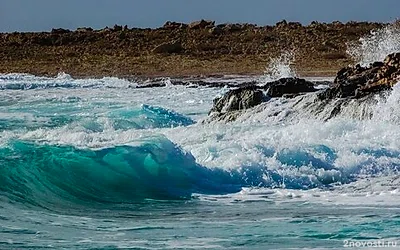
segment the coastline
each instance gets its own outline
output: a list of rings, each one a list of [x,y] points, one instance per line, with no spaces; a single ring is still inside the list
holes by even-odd
[[[223,24],[217,25],[213,22],[204,20],[188,24],[168,22],[162,27],[155,29],[141,29],[116,26],[99,30],[88,28],[80,28],[75,31],[54,28],[51,32],[23,33],[0,33],[0,73],[27,73],[39,76],[55,76],[60,72],[64,72],[75,78],[97,78],[110,76],[124,78],[185,77],[235,75],[262,75],[271,60],[290,50],[295,58],[292,66],[300,76],[334,76],[339,69],[354,62],[346,53],[348,44],[355,43],[362,37],[386,25],[382,23],[354,22],[345,23],[335,22],[326,24],[314,22],[306,26],[297,23],[282,21],[273,26],[260,27],[250,24]]]

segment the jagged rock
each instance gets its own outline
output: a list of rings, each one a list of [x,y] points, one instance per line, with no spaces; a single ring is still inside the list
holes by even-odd
[[[400,80],[400,53],[395,53],[387,56],[383,62],[376,62],[371,64],[367,67],[363,67],[359,65],[352,67],[347,67],[342,69],[338,72],[334,82],[334,86],[319,94],[319,99],[327,99],[351,97],[359,98],[369,94],[379,92],[383,90],[388,90]]]
[[[282,78],[278,80],[273,82],[268,83],[264,88],[267,89],[267,95],[271,97],[281,97],[285,95],[288,97],[291,97],[297,94],[305,92],[313,92],[317,90],[314,87],[314,83],[304,80],[306,79],[294,78]]]
[[[174,53],[179,53],[183,51],[184,49],[181,43],[177,41],[173,41],[173,42],[164,43],[160,45],[153,49],[153,52],[156,53],[165,53],[169,54]]]
[[[215,26],[215,21],[209,21],[205,20],[201,19],[203,20],[193,22],[188,25],[189,29],[198,29],[211,28]]]
[[[118,32],[116,31],[122,31],[123,30],[123,26],[119,25],[115,24],[117,25],[114,25],[113,30],[114,31]]]
[[[297,29],[303,27],[301,23],[299,22],[290,22],[286,25],[290,28],[293,29]]]
[[[258,90],[253,87],[249,87],[245,88],[241,88],[228,91],[224,96],[220,98],[216,98],[213,102],[213,106],[209,113],[211,117],[217,117],[225,116],[230,114],[234,114],[234,112],[251,108],[260,104],[263,100],[265,98],[261,90]],[[233,120],[237,117],[234,115],[227,120]]]
[[[176,22],[167,21],[164,25],[163,28],[165,29],[169,29],[171,30],[176,29],[180,29],[187,28],[188,26],[187,24]]]
[[[287,21],[285,19],[281,21],[276,23],[276,27],[281,28],[279,27],[284,27],[288,25]]]

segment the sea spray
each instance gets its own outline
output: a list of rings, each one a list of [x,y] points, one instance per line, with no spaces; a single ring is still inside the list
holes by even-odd
[[[264,82],[264,83],[277,80],[281,78],[288,77],[296,77],[297,75],[293,67],[293,64],[295,60],[295,52],[293,51],[285,51],[279,56],[271,59],[271,60],[265,71],[263,76],[261,78],[262,82]]]
[[[400,23],[394,23],[379,30],[374,30],[368,35],[364,37],[361,37],[357,43],[353,43],[348,45],[347,53],[358,63],[363,66],[367,66],[371,63],[378,61],[383,61],[387,55],[396,52],[400,52]]]

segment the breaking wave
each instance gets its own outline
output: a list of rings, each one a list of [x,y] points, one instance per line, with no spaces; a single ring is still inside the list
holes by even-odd
[[[98,149],[82,149],[71,146],[41,144],[24,141],[12,141],[0,149],[0,192],[11,200],[37,206],[46,207],[96,203],[130,203],[145,199],[189,199],[194,193],[211,194],[221,194],[238,192],[245,187],[264,187],[296,189],[324,188],[353,181],[362,176],[380,175],[386,171],[395,172],[399,170],[396,164],[382,165],[367,161],[352,168],[337,167],[338,153],[334,149],[324,145],[316,145],[307,147],[275,150],[266,148],[259,148],[265,156],[279,163],[281,167],[276,168],[272,165],[264,165],[260,162],[246,163],[231,169],[209,168],[200,165],[192,155],[164,137],[158,136],[140,140],[135,143]],[[353,153],[360,155],[368,155],[375,158],[398,158],[400,152],[383,148],[379,150],[365,148]]]
[[[27,74],[18,74],[14,73],[8,74],[0,74],[0,90],[25,90],[40,89],[63,88],[67,89],[88,88],[133,88],[137,87],[137,83],[132,83],[132,82],[114,77],[106,77],[99,79],[74,79],[69,75],[63,72],[58,74],[56,78],[50,77],[38,77],[33,75]]]

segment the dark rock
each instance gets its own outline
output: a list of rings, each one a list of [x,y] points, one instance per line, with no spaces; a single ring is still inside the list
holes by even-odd
[[[299,22],[289,22],[288,25],[289,28],[293,29],[297,29],[303,27],[301,23]]]
[[[314,83],[304,80],[306,79],[294,78],[282,78],[278,80],[273,82],[268,83],[264,88],[267,89],[267,95],[271,97],[281,97],[285,95],[288,96],[293,96],[293,94],[297,94],[307,92],[315,92],[316,90],[314,87]]]
[[[367,67],[363,67],[360,65],[356,65],[352,67],[347,67],[342,69],[338,72],[334,82],[334,86],[321,93],[318,95],[320,99],[329,99],[350,97],[359,98],[372,93],[380,92],[384,90],[388,90],[400,80],[400,53],[395,53],[387,56],[383,62],[377,62],[373,63]]]
[[[184,49],[181,43],[177,41],[173,41],[173,42],[164,43],[160,45],[153,49],[153,52],[156,53],[164,53],[168,54],[175,53],[179,53],[183,51]]]
[[[218,27],[214,27],[209,30],[210,34],[215,35],[221,35],[223,33],[223,29],[222,29]]]
[[[114,25],[113,30],[114,31],[118,32],[116,31],[122,31],[123,30],[123,26],[118,25]]]
[[[176,22],[167,21],[164,25],[163,28],[166,29],[174,30],[175,29],[180,29],[187,28],[188,26],[187,24]]]
[[[247,88],[241,88],[228,91],[224,96],[220,98],[216,98],[213,102],[213,106],[211,110],[209,114],[214,113],[222,114],[230,112],[248,109],[258,105],[263,101],[264,97],[262,91],[258,90],[253,87],[249,87]]]
[[[284,27],[288,25],[288,24],[286,20],[282,20],[282,21],[276,23],[276,27]]]
[[[70,33],[71,31],[67,29],[59,28],[55,28],[57,29],[52,29],[51,32],[53,34],[63,34]]]
[[[209,21],[205,20],[201,19],[203,20],[193,22],[188,25],[188,28],[191,29],[198,29],[211,28],[215,26],[215,21]]]
[[[241,31],[243,28],[244,27],[240,24],[226,24],[223,29],[224,31],[231,32]]]
[[[90,27],[79,27],[81,28],[77,28],[76,31],[79,32],[83,32],[83,33],[87,32],[91,32],[94,30]]]

